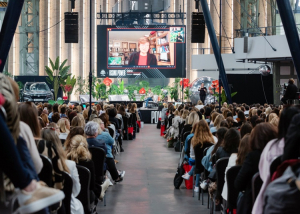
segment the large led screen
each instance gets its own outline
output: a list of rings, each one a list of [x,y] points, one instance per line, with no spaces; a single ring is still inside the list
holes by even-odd
[[[139,77],[148,78],[164,78],[185,77],[186,57],[186,30],[185,26],[125,26],[98,25],[97,32],[97,65],[98,77],[105,77],[116,78],[120,77],[135,78]]]

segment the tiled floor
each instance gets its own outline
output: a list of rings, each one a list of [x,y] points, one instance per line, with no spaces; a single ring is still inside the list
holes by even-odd
[[[124,141],[123,145],[125,152],[117,156],[117,160],[121,161],[117,165],[118,169],[126,171],[124,181],[109,188],[107,192],[107,206],[103,207],[103,202],[99,203],[97,209],[97,213],[118,214],[166,214],[170,213],[191,214],[201,213],[208,214],[209,212],[206,205],[202,205],[198,199],[192,197],[192,190],[186,190],[183,184],[180,190],[174,189],[173,180],[179,159],[179,154],[172,149],[166,148],[166,140],[159,136],[160,130],[156,129],[156,125],[146,124],[137,135],[137,139],[130,141]],[[207,197],[205,197],[205,204],[207,201]]]

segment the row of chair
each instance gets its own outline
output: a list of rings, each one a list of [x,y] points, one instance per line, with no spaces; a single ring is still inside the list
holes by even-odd
[[[84,208],[85,213],[90,214],[96,213],[96,204],[90,200],[90,186],[91,174],[89,170],[85,167],[77,165],[78,172],[81,186],[81,191],[77,197],[81,202]],[[89,150],[92,155],[92,159],[95,165],[95,173],[97,181],[103,181],[105,176],[104,171],[104,166],[106,154],[104,150],[100,148],[96,147],[90,147]],[[73,184],[72,179],[69,173],[62,171],[62,173],[64,180],[63,187],[62,191],[64,192],[65,196],[63,203],[66,214],[71,214],[71,200],[72,190]],[[40,180],[45,182],[49,187],[53,187],[52,174],[53,167],[50,159],[44,155],[40,155],[43,162],[43,167],[39,175]],[[104,206],[106,206],[106,197],[104,197]]]

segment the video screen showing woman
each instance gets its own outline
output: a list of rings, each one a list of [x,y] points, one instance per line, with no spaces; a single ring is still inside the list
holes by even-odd
[[[139,39],[138,44],[139,52],[133,53],[131,55],[129,61],[129,65],[142,66],[156,66],[157,64],[157,60],[155,55],[150,53],[149,54],[150,42],[149,38],[145,37],[143,37]]]

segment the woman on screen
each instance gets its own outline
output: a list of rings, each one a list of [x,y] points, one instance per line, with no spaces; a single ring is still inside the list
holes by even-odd
[[[150,42],[149,38],[145,37],[141,37],[138,42],[139,52],[133,53],[131,55],[129,61],[129,65],[137,66],[141,66],[145,65],[150,66],[156,66],[157,64],[157,60],[155,55],[149,53],[150,43]]]

